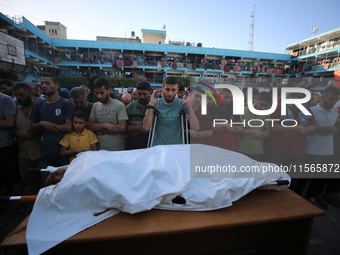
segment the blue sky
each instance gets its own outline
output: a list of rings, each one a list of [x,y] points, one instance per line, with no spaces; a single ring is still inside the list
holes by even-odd
[[[256,2],[254,37],[254,51],[284,53],[287,45],[311,36],[310,28],[314,23],[319,25],[319,34],[340,26],[339,12],[340,8],[340,0],[306,1],[292,0],[279,1],[261,0],[231,0],[197,0],[193,1],[179,0],[164,1],[144,0],[131,0],[127,1],[105,0],[90,1],[86,0],[60,0],[51,2],[34,0],[0,0],[1,12],[10,16],[23,15],[35,25],[43,25],[44,21],[58,21],[67,27],[68,39],[96,40],[96,36],[130,37],[131,31],[135,31],[138,37],[141,33],[141,29],[161,29],[166,24],[167,39],[179,41],[202,43],[204,47],[211,47],[232,49],[247,50],[249,33],[250,15]]]

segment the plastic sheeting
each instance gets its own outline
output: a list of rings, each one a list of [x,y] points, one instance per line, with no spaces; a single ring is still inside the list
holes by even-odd
[[[60,183],[40,190],[28,223],[26,236],[29,254],[41,254],[61,242],[87,228],[121,211],[129,213],[136,213],[154,208],[173,210],[188,210],[195,211],[212,210],[230,206],[237,200],[254,189],[278,180],[290,180],[289,176],[283,172],[267,175],[249,175],[253,178],[235,178],[231,175],[226,178],[193,178],[201,175],[190,176],[190,154],[207,165],[213,164],[255,165],[259,163],[241,154],[218,148],[204,145],[167,145],[138,150],[113,152],[101,151],[81,153],[73,160]],[[175,204],[171,201],[177,196],[181,196],[186,200],[186,204]],[[283,189],[276,185],[275,189]],[[98,217],[94,214],[102,212]]]

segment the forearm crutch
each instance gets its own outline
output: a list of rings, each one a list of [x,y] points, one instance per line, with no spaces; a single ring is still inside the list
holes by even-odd
[[[182,109],[180,112],[181,124],[182,132],[182,136],[183,144],[187,144],[189,143],[188,136],[188,124],[185,113]],[[184,129],[186,134],[184,136]],[[185,129],[184,126],[184,121],[185,123]]]
[[[186,144],[189,144],[189,136],[188,133],[189,135],[188,126],[188,121],[185,116],[186,130],[185,128],[186,132]]]
[[[152,125],[150,128],[148,140],[147,147],[148,148],[152,147],[155,131],[157,120],[159,113],[159,111],[155,111],[154,113],[154,117]]]

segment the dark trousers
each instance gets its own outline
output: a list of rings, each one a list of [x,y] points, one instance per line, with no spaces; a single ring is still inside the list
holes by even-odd
[[[6,187],[6,191],[7,195],[11,195],[11,194],[13,190],[13,185],[20,182],[21,180],[19,169],[18,156],[18,148],[16,143],[14,143],[14,144],[0,148],[0,165],[0,188],[2,188]]]

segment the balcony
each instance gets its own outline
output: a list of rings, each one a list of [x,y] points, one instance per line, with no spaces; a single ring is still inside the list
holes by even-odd
[[[304,56],[307,55],[322,52],[327,50],[334,49],[340,47],[340,41],[335,41],[337,42],[332,42],[328,44],[324,45],[320,45],[315,47],[310,47],[306,49],[302,50],[298,52],[294,52],[292,53],[292,57]]]
[[[31,46],[33,45],[28,45],[27,48],[27,50],[47,60],[51,62],[52,62],[52,55],[38,48]]]
[[[154,69],[159,68],[169,70],[176,70],[180,69],[184,70],[201,72],[206,71],[213,71],[217,73],[235,73],[248,72],[249,74],[256,73],[261,73],[271,75],[282,75],[285,73],[282,67],[278,67],[274,68],[264,67],[260,68],[253,62],[231,62],[226,65],[209,62],[202,64],[200,60],[199,63],[190,62],[192,63],[185,63],[185,59],[183,62],[175,62],[171,60],[165,61],[163,58],[162,61],[152,60],[148,60],[151,58],[130,58],[127,60],[118,59],[114,59],[109,55],[102,55],[97,59],[95,60],[84,57],[81,60],[77,54],[60,54],[57,60],[57,63],[71,63],[76,65],[80,63],[88,65],[101,65],[103,64],[110,65],[114,68],[132,68],[149,69],[147,68]]]

